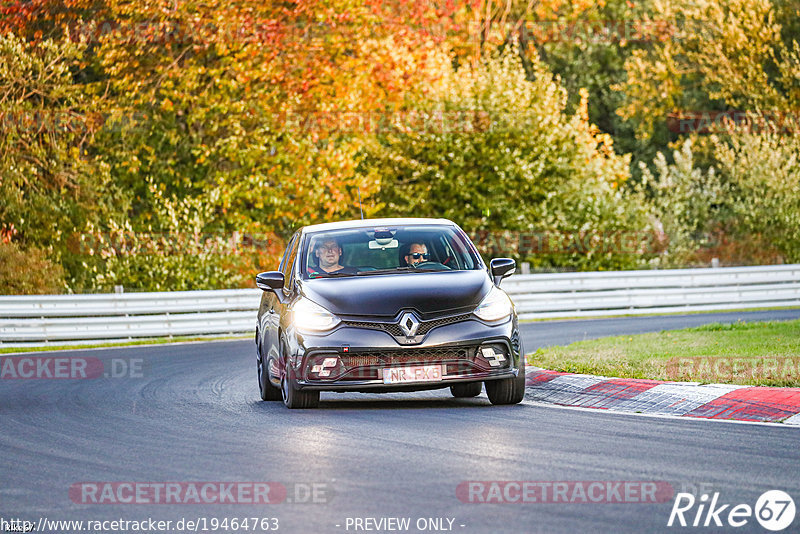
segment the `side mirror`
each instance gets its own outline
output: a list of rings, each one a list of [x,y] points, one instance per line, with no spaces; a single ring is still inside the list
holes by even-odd
[[[490,270],[493,278],[494,284],[499,286],[500,281],[504,278],[509,276],[515,272],[516,266],[515,260],[510,258],[495,258],[490,261]]]
[[[283,288],[285,281],[283,273],[279,271],[272,271],[266,272],[259,273],[256,277],[256,284],[258,288],[267,291],[272,291]]]

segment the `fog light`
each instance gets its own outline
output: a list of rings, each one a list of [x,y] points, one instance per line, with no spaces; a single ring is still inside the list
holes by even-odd
[[[495,349],[491,347],[483,347],[480,349],[482,358],[492,367],[498,367],[502,366],[506,362],[506,358],[504,354],[500,351],[495,351]]]
[[[307,379],[314,380],[324,378],[334,379],[343,373],[345,370],[343,363],[338,357],[333,357],[328,354],[316,356],[308,362],[307,373]]]

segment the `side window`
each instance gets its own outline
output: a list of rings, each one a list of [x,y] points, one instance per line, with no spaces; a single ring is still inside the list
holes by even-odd
[[[438,247],[441,251],[440,256],[440,262],[454,270],[459,270],[461,267],[460,262],[453,251],[448,240],[448,235],[443,234],[438,237],[437,249]]]
[[[293,236],[290,240],[280,259],[279,264],[278,271],[284,272],[285,267],[287,259],[290,255],[292,248],[294,245],[294,240],[296,236]]]
[[[292,288],[294,267],[299,241],[299,234],[296,233],[287,249],[283,259],[283,263],[280,270],[283,272],[285,281],[284,285],[284,289]]]

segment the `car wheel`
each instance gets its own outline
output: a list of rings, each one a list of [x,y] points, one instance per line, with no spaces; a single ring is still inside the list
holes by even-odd
[[[290,409],[304,409],[315,408],[318,406],[320,394],[319,391],[307,391],[295,389],[295,380],[289,376],[294,373],[288,369],[283,375],[281,381],[281,388],[282,396],[285,406]]]
[[[290,409],[302,409],[315,408],[319,405],[320,391],[296,390],[296,380],[293,368],[287,361],[284,366],[284,371],[281,375],[281,392],[283,401],[286,407]]]
[[[269,378],[269,372],[267,366],[263,364],[263,360],[259,355],[257,367],[259,388],[262,401],[278,401],[282,399],[282,394],[280,389],[272,385],[272,384]]]
[[[482,382],[475,382],[473,383],[459,384],[451,386],[450,389],[452,395],[457,398],[462,398],[473,397],[478,396],[481,392],[483,384]]]
[[[519,372],[517,377],[499,380],[486,381],[485,384],[487,395],[491,403],[495,405],[514,404],[521,402],[524,397],[525,389],[525,365],[524,356],[521,357]]]

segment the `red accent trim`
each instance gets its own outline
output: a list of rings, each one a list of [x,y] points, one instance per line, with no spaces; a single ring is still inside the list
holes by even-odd
[[[732,391],[716,399],[689,412],[686,416],[705,418],[746,420],[757,421],[779,421],[800,413],[800,388],[749,387]]]
[[[545,370],[531,370],[526,373],[526,386],[530,386],[545,383],[559,376],[573,374],[573,373],[558,372]]]

